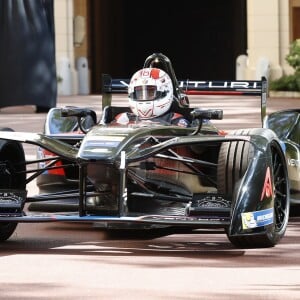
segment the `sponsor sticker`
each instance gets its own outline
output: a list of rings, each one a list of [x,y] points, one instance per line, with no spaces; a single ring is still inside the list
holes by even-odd
[[[183,128],[188,127],[188,125],[189,125],[187,120],[185,119],[180,119],[177,125],[180,127],[185,127]]]
[[[288,158],[288,165],[294,167],[300,167],[300,160],[290,158],[289,160]]]
[[[0,190],[0,205],[1,209],[3,207],[17,208],[21,207],[25,200],[26,196],[26,191],[18,190]]]
[[[230,208],[231,206],[231,201],[229,201],[218,195],[203,195],[196,194],[196,197],[202,197],[199,199],[193,199],[192,203],[192,207],[203,208]]]
[[[255,228],[268,225],[273,223],[274,213],[272,208],[268,209],[267,209],[259,211],[249,212],[243,213],[241,214],[242,220],[242,228],[244,229],[248,229]]]

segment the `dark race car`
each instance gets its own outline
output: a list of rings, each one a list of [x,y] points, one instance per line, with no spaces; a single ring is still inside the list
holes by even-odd
[[[191,108],[185,94],[222,93],[256,96],[261,97],[262,118],[265,114],[267,87],[266,81],[190,81],[178,82],[169,59],[161,54],[154,54],[146,59],[145,66],[157,63],[171,76],[174,89],[174,102],[171,109],[183,115],[193,125],[187,128],[142,122],[125,126],[117,126],[110,124],[115,115],[129,108],[111,106],[112,93],[122,93],[126,90],[128,81],[113,79],[107,75],[103,76],[103,97],[104,107],[101,120],[97,121],[96,113],[89,109],[74,107],[55,108],[48,112],[44,133],[28,133],[3,130],[0,134],[0,240],[7,240],[14,231],[18,222],[50,222],[59,221],[94,222],[110,228],[134,228],[145,229],[171,227],[189,227],[193,229],[206,228],[211,229],[222,228],[233,245],[241,248],[268,247],[276,245],[284,235],[288,222],[290,202],[290,193],[288,173],[286,162],[286,145],[271,129],[263,128],[237,129],[229,134],[215,127],[209,120],[222,119],[222,110]],[[23,142],[39,146],[39,158],[34,161],[25,161]],[[27,197],[26,184],[37,178],[40,194],[32,197]],[[38,164],[38,168],[28,168],[30,164]]]

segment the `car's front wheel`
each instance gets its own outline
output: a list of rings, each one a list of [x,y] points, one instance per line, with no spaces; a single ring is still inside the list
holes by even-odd
[[[289,215],[290,206],[289,187],[288,178],[284,155],[275,141],[270,144],[270,148],[272,155],[272,164],[271,168],[274,189],[274,221],[272,228],[262,234],[239,236],[234,236],[227,233],[228,238],[232,244],[239,248],[256,248],[271,247],[277,244],[284,235],[287,226]],[[247,142],[232,142],[230,143],[224,143],[221,147],[219,158],[219,170],[218,174],[219,192],[232,196],[232,194],[239,183],[247,168],[252,156],[251,146],[246,146]]]

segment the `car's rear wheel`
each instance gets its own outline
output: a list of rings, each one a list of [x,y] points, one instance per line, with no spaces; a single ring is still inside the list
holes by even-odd
[[[21,173],[20,172],[25,170],[25,157],[24,153],[23,148],[19,143],[11,141],[1,140],[0,141],[0,189],[5,189],[3,190],[12,189],[25,190],[26,182],[26,177],[25,172]],[[17,226],[17,222],[0,222],[0,242],[8,239],[14,232]],[[12,129],[6,128],[1,128],[0,131],[13,131]],[[21,214],[21,211],[17,212]]]
[[[262,234],[239,236],[234,236],[227,234],[228,238],[233,245],[240,248],[252,248],[271,247],[277,244],[284,234],[285,233],[288,221],[290,204],[289,201],[289,189],[287,172],[285,164],[285,159],[276,142],[272,142],[270,146],[272,157],[272,166],[271,170],[274,181],[274,223],[271,229]],[[246,142],[231,142],[225,143],[221,146],[219,157],[219,165],[220,165],[218,173],[219,188],[219,192],[232,196],[235,188],[237,188],[241,179],[244,174],[253,155],[252,148],[250,144]]]

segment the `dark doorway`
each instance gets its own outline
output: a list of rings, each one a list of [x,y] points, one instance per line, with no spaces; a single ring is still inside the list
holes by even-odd
[[[293,7],[292,12],[292,39],[293,41],[300,38],[300,22],[299,24],[300,16],[300,7]]]
[[[161,52],[170,58],[178,79],[205,80],[235,79],[235,61],[237,56],[246,53],[247,45],[246,0],[225,0],[195,1],[187,0],[176,6],[173,1],[164,1],[152,0],[149,4],[139,0],[92,0],[90,7],[91,52],[92,86],[92,93],[101,93],[101,73],[107,73],[116,78],[130,78],[133,73],[142,67],[146,58],[154,52]]]

